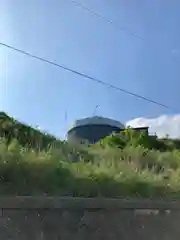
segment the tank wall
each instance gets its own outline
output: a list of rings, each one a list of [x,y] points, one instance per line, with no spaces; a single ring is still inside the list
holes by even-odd
[[[114,132],[119,132],[121,129],[115,126],[103,125],[86,125],[82,126],[76,127],[72,129],[68,132],[68,141],[72,141],[77,139],[82,140],[88,141],[88,142],[92,143],[96,142],[105,137],[113,133]]]

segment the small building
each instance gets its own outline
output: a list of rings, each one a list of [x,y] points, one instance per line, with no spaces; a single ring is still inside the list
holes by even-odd
[[[116,133],[124,130],[125,129],[125,125],[118,121],[111,119],[98,116],[94,116],[96,117],[92,117],[76,120],[72,127],[68,130],[67,136],[68,142],[85,141],[89,142],[90,143],[94,143],[105,137],[110,135],[114,132]],[[147,126],[142,128],[132,128],[139,131],[145,131],[148,135],[148,130]]]

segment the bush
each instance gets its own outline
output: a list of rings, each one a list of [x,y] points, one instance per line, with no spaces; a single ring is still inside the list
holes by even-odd
[[[141,146],[148,149],[153,149],[158,150],[163,152],[178,149],[180,146],[180,141],[166,138],[167,139],[158,139],[157,136],[150,136],[145,132],[143,132],[135,130],[129,128],[124,130],[119,133],[114,133],[111,135],[106,137],[98,142],[97,145],[103,147],[109,146],[111,147],[124,149],[127,146],[132,146],[134,147]]]

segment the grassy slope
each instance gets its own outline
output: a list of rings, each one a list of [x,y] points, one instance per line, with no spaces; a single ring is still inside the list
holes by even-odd
[[[43,149],[24,146],[19,144],[24,136],[24,124],[23,127],[18,127],[23,134],[14,139],[15,134],[7,144],[7,134],[0,142],[0,194],[21,195],[35,195],[39,194],[71,196],[82,196],[91,197],[96,196],[119,197],[124,197],[157,198],[161,197],[166,198],[180,198],[180,151],[173,146],[168,147],[166,151],[150,150],[142,146],[128,145],[122,150],[115,145],[111,146],[106,143],[102,146],[99,144],[89,147],[73,147],[64,142],[58,141],[59,145]],[[49,136],[42,136],[42,133],[39,133],[42,138],[37,138],[37,134],[32,134],[34,139],[43,139],[46,144],[49,140]],[[173,145],[172,141],[167,144]],[[11,130],[9,133],[13,132],[11,124]],[[6,125],[6,130],[10,129]],[[137,141],[141,142],[141,139]]]
[[[16,141],[12,142],[8,147],[2,140],[0,146],[0,194],[26,195],[47,194],[52,195],[89,196],[128,197],[153,197],[151,198],[163,197],[180,198],[180,151],[161,153],[154,151],[150,151],[143,156],[144,149],[141,147],[134,148],[130,147],[123,150],[108,148],[102,150],[97,148],[88,150],[88,152],[79,150],[79,162],[70,162],[68,154],[71,151],[70,146],[65,146],[66,151],[54,148],[44,151],[37,152],[21,148]]]

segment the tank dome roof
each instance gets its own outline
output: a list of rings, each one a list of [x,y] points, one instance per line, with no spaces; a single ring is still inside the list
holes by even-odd
[[[71,130],[72,128],[88,125],[107,125],[117,127],[121,129],[124,129],[125,128],[124,124],[121,123],[121,122],[108,118],[106,118],[98,116],[93,116],[95,117],[91,117],[80,119],[75,121],[74,124],[68,129]]]

